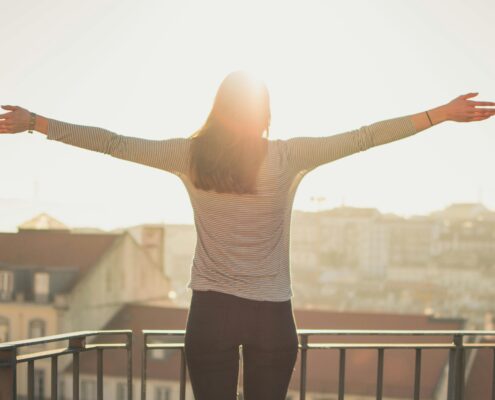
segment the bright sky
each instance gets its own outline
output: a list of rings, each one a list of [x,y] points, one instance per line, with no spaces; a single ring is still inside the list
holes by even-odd
[[[495,101],[495,2],[491,0],[381,1],[236,1],[88,0],[82,1],[18,0],[2,2],[0,85],[0,104],[18,105],[45,116],[69,122],[101,127],[126,135],[155,139],[188,136],[204,122],[221,79],[231,70],[246,69],[258,74],[269,86],[272,106],[271,138],[333,135],[381,120],[423,111],[443,104],[464,93],[480,92],[474,100]],[[0,140],[0,230],[8,230],[42,210],[72,226],[96,226],[106,229],[146,222],[192,223],[192,213],[186,191],[177,177],[158,170],[48,140],[42,134],[1,135]],[[495,118],[471,123],[447,122],[409,138],[357,154],[317,168],[303,179],[296,196],[295,208],[311,210],[344,204],[361,207],[372,207],[406,216],[430,212],[454,202],[481,202],[495,210]],[[312,196],[326,198],[321,205],[311,201]]]

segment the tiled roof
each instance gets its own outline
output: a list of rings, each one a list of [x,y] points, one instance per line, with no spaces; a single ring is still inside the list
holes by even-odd
[[[74,267],[84,270],[95,264],[99,259],[111,246],[119,235],[113,234],[84,234],[61,230],[22,230],[17,233],[0,233],[0,265],[11,267],[36,267],[49,268]]]
[[[409,315],[326,311],[320,310],[296,310],[294,312],[297,327],[308,329],[394,329],[429,330],[462,329],[462,321],[454,319],[436,319],[423,315]],[[185,329],[188,310],[184,308],[154,307],[138,305],[129,305],[122,308],[104,329],[132,329],[135,334],[133,345],[133,370],[136,377],[140,375],[141,367],[142,329]],[[385,352],[384,377],[384,396],[402,398],[411,398],[413,391],[415,350],[389,350]],[[348,350],[346,362],[346,392],[358,395],[374,395],[376,388],[376,372],[377,350]],[[308,357],[308,391],[327,392],[336,392],[338,385],[338,350],[310,350]],[[428,399],[432,398],[441,376],[442,370],[446,363],[448,355],[446,350],[425,350],[422,357],[421,398]],[[179,358],[177,352],[165,361],[150,360],[148,366],[148,379],[156,379],[179,380]],[[104,362],[104,375],[125,376],[125,355],[123,351],[113,351],[111,361]],[[80,373],[94,373],[96,362],[94,352],[86,352],[81,360]],[[355,337],[351,339],[356,342],[403,342],[407,339],[397,337]],[[416,343],[439,342],[447,342],[450,338],[414,337],[406,341]],[[297,390],[299,386],[299,359],[290,384],[291,390]],[[332,337],[327,336],[309,340],[312,342],[346,341],[344,336]]]

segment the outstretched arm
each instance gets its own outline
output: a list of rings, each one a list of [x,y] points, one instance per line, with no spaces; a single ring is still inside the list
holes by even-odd
[[[495,106],[495,102],[481,102],[466,100],[477,95],[477,93],[471,93],[457,97],[447,104],[424,112],[381,121],[353,130],[331,136],[321,137],[296,137],[286,141],[288,165],[296,172],[307,172],[321,165],[370,148],[407,137],[446,121],[467,122],[483,120],[495,115],[495,107],[477,108],[475,106]]]
[[[121,135],[102,128],[75,124],[36,115],[34,130],[46,135],[48,140],[54,140],[93,151],[109,154],[114,157],[161,169],[178,175],[187,173],[189,139],[183,138],[178,138],[159,140],[152,140]],[[0,121],[0,133],[15,133],[27,130],[29,122],[29,111],[19,107],[9,106],[3,106],[3,108],[10,109],[11,113],[3,114],[4,119]]]

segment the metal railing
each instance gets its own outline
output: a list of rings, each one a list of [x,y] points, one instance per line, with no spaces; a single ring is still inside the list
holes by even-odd
[[[0,343],[0,399],[17,400],[17,366],[21,363],[27,363],[27,400],[33,400],[35,396],[34,389],[35,361],[42,359],[51,359],[51,400],[58,400],[58,358],[63,355],[72,354],[72,400],[79,400],[79,357],[81,352],[92,351],[97,351],[97,363],[96,367],[97,373],[97,400],[103,400],[103,353],[105,349],[124,349],[127,353],[127,399],[132,400],[132,330],[106,330],[104,331],[83,331],[4,343]],[[29,347],[50,343],[68,341],[66,346],[43,351],[20,353],[19,349],[24,348],[29,351]],[[110,335],[115,336],[125,336],[125,341],[120,343],[100,343],[90,344],[86,343],[87,338],[96,338]]]
[[[465,370],[465,350],[487,348],[492,349],[493,361],[491,399],[495,400],[495,343],[465,342],[464,338],[471,338],[489,336],[495,336],[495,331],[486,331],[426,330],[324,330],[298,329],[300,356],[300,400],[306,400],[307,380],[307,358],[309,350],[339,350],[339,360],[338,399],[343,400],[345,392],[345,381],[346,349],[372,349],[377,350],[376,400],[383,400],[383,381],[384,359],[385,350],[409,349],[415,351],[414,383],[412,396],[414,400],[420,400],[421,371],[423,351],[435,349],[444,349],[449,351],[447,390],[447,400],[463,400],[464,396]],[[141,381],[141,400],[146,400],[146,387],[148,350],[157,349],[180,350],[180,400],[185,400],[186,388],[186,361],[183,343],[149,343],[148,338],[159,336],[185,336],[185,330],[143,330],[143,339]],[[451,342],[425,343],[344,343],[340,342],[330,343],[309,343],[310,336],[377,336],[384,337],[391,336],[414,337],[449,337]]]
[[[307,368],[308,350],[337,350],[339,354],[338,371],[338,399],[343,400],[345,393],[346,361],[347,350],[370,349],[377,350],[376,399],[381,400],[383,396],[383,387],[385,350],[409,349],[415,352],[414,382],[412,395],[414,400],[420,400],[421,373],[423,352],[432,349],[443,349],[448,350],[447,400],[463,400],[464,395],[465,371],[466,364],[464,352],[468,349],[492,349],[493,360],[491,399],[495,400],[495,343],[466,341],[478,337],[495,336],[495,331],[415,330],[318,330],[298,329],[300,356],[300,384],[299,388],[300,400],[305,400],[307,391]],[[113,330],[109,331],[84,331],[13,342],[0,343],[0,399],[17,399],[17,366],[21,363],[27,363],[27,399],[34,399],[34,382],[35,360],[51,359],[51,400],[58,399],[58,358],[63,355],[72,354],[72,399],[79,400],[79,357],[81,352],[96,351],[96,376],[97,400],[103,400],[103,357],[105,349],[124,349],[127,353],[127,363],[126,367],[128,400],[132,400],[132,330]],[[184,337],[186,330],[143,330],[143,340],[141,374],[141,399],[146,400],[146,392],[148,352],[155,349],[175,350],[180,352],[180,399],[185,400],[187,368],[183,342],[176,343],[149,341],[153,337],[165,336]],[[373,342],[368,343],[354,342],[309,342],[310,336],[371,336],[382,337],[397,336],[407,338],[416,337],[447,338],[451,341],[431,343],[385,342],[381,343]],[[116,343],[86,343],[87,339],[95,339],[109,335],[116,336],[125,336],[125,341]],[[30,351],[29,347],[47,343],[57,343],[68,340],[67,346],[41,351]],[[21,347],[28,352],[20,352]]]
[[[186,388],[186,363],[184,347],[184,343],[149,343],[147,338],[155,336],[171,336],[175,337],[180,336],[185,337],[185,330],[142,330],[143,338],[142,358],[141,369],[141,400],[146,400],[147,363],[148,361],[148,350],[161,349],[180,351],[180,381],[179,396],[180,400],[185,400]]]

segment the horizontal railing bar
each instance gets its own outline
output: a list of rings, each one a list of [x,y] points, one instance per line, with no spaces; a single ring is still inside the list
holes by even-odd
[[[124,343],[107,343],[105,344],[86,344],[85,349],[85,350],[104,349],[117,349],[122,348],[124,349],[128,347],[128,344]]]
[[[66,347],[66,348],[55,349],[51,350],[27,354],[17,355],[16,359],[17,363],[19,363],[45,358],[49,358],[52,356],[58,356],[66,354],[70,354],[79,350],[75,349],[71,349]]]
[[[25,362],[38,359],[49,358],[52,356],[58,356],[67,354],[71,354],[77,352],[82,352],[89,351],[97,349],[117,349],[121,348],[123,349],[127,348],[127,344],[119,344],[111,343],[109,344],[88,344],[83,348],[74,348],[68,347],[48,350],[39,352],[17,355],[16,360],[19,363]]]
[[[375,349],[379,348],[413,349],[448,349],[455,348],[455,345],[446,343],[312,343],[307,345],[307,348],[312,349],[354,349],[352,348],[360,349],[360,348],[364,349],[368,348]],[[145,348],[150,350],[157,349],[173,349],[177,350],[185,348],[183,343],[147,343]],[[495,348],[495,343],[478,343],[473,344],[464,344],[465,348]],[[298,348],[302,348],[301,344]]]
[[[443,343],[344,343],[340,342],[338,343],[311,343],[307,345],[307,348],[317,349],[324,348],[344,349],[345,348],[396,348],[419,349],[446,349],[455,348],[455,344]],[[146,349],[182,349],[185,345],[182,343],[146,343]],[[495,348],[495,342],[493,343],[465,343],[462,347],[469,348]]]
[[[494,348],[495,350],[495,343],[464,343],[463,346],[465,348]]]
[[[456,345],[445,343],[313,343],[308,344],[307,348],[317,349],[322,348],[333,348],[337,349],[344,348],[390,348],[425,349],[431,348],[434,349],[447,349],[454,348]],[[184,348],[184,343],[151,343],[145,345],[147,349],[180,349]],[[476,343],[472,344],[464,344],[464,348],[495,348],[495,343]]]
[[[142,330],[142,333],[145,335],[161,335],[172,336],[176,335],[176,336],[185,334],[185,329],[181,329],[183,330]]]
[[[346,330],[324,329],[298,329],[297,331],[298,335],[310,336],[311,335],[381,335],[392,336],[396,335],[401,336],[451,336],[455,335],[468,336],[495,336],[495,331],[479,330],[467,330],[463,331],[455,330]],[[165,335],[166,336],[177,336],[185,334],[185,330],[142,330],[142,333],[147,336]]]
[[[308,349],[376,349],[384,348],[382,349],[446,349],[455,348],[456,346],[452,344],[438,343],[440,344],[423,343],[425,344],[409,343],[311,343],[307,345]]]
[[[358,335],[356,336],[366,335],[401,336],[452,336],[456,335],[467,336],[495,336],[495,331],[473,330],[460,331],[454,330],[341,330],[311,329],[300,329],[296,332],[300,335],[310,336],[311,335]]]
[[[175,344],[167,343],[155,343],[151,344],[149,343],[145,345],[147,349],[180,349],[184,348],[184,344],[182,343],[173,343]]]
[[[54,335],[37,338],[8,342],[0,343],[0,350],[15,348],[16,347],[33,346],[37,344],[41,344],[77,338],[80,338],[92,336],[115,335],[124,334],[128,335],[132,335],[132,330],[106,330],[104,331],[82,331],[65,334]]]

